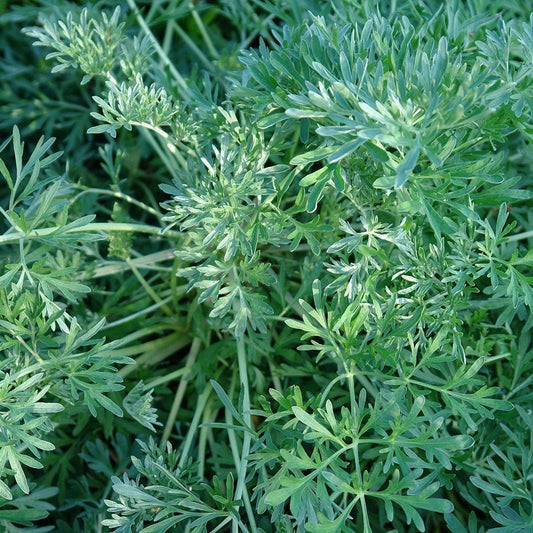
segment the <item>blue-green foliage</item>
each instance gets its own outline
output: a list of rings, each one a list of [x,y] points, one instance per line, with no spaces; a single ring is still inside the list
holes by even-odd
[[[461,533],[525,533],[533,529],[532,312],[533,15],[528,1],[406,1],[222,0],[211,2],[127,0],[123,2],[25,2],[9,8],[0,1],[0,179],[0,526],[3,531],[103,531],[161,533],[168,531],[318,532],[449,531]]]

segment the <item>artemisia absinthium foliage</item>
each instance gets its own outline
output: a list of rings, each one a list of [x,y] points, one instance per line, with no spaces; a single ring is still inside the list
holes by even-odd
[[[382,2],[250,0],[127,2],[120,3],[26,2],[17,7],[0,6],[4,58],[0,86],[0,154],[2,234],[0,238],[0,522],[4,531],[230,532],[335,532],[428,531],[524,533],[533,529],[532,305],[533,18],[527,1]]]

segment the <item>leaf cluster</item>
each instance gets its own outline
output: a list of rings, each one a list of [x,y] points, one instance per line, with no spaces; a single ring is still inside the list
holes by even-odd
[[[0,68],[0,527],[7,531],[218,531],[377,532],[381,531],[526,532],[533,526],[531,400],[532,396],[533,256],[532,250],[533,18],[527,2],[365,2],[302,0],[139,1],[70,3],[44,1],[0,9],[0,41],[6,57]]]

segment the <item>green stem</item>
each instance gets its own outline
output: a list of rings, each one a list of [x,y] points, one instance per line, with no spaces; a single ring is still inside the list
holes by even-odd
[[[178,387],[167,421],[160,443],[161,448],[164,448],[166,442],[169,438],[186,390],[188,383],[188,372],[186,372],[182,378]],[[189,370],[194,364],[200,349],[201,343],[200,339],[195,338],[192,343],[190,351],[185,364],[185,369]]]
[[[43,364],[43,360],[38,353],[34,350],[27,344],[23,338],[18,335],[15,335],[15,337],[19,342],[19,343],[27,349],[39,363]]]
[[[122,349],[117,351],[119,355],[128,356],[132,356],[141,353],[141,355],[135,360],[135,364],[128,365],[122,368],[118,373],[121,377],[125,377],[136,370],[140,366],[151,366],[155,365],[171,355],[175,353],[185,346],[190,343],[190,337],[182,332],[176,332],[162,339],[158,339],[143,344],[139,346],[134,346]]]
[[[229,516],[223,520],[216,528],[212,530],[212,533],[216,533],[219,531],[227,524],[234,519],[230,516]]]
[[[235,465],[240,474],[242,466],[242,462],[239,456],[238,446],[236,437],[236,433],[234,429],[228,427],[228,436],[230,443],[230,447]],[[256,531],[256,524],[248,493],[247,487],[244,484],[243,493],[242,495],[245,507],[252,531]],[[231,414],[226,408],[225,413],[225,419],[228,426],[232,426],[233,420]],[[236,376],[234,372],[228,396],[233,397]],[[232,528],[235,532],[238,530],[236,521],[234,521]],[[235,499],[238,499],[236,492]],[[245,435],[249,432],[245,431]]]
[[[279,377],[276,373],[275,368],[271,360],[269,358],[268,362],[270,374],[274,387],[280,392],[284,391],[283,390],[280,378]]]
[[[250,397],[246,351],[244,336],[237,340],[237,349],[239,376],[243,400],[242,408],[244,421],[249,428],[253,427],[252,423],[250,401]],[[245,494],[247,497],[247,492],[245,484],[251,443],[251,434],[246,430],[243,435],[243,440],[237,485],[235,493],[235,499],[238,500]],[[250,524],[254,526],[252,530],[255,530],[255,524],[252,510],[245,505],[250,522]],[[244,501],[248,499],[245,496]]]
[[[192,40],[187,34],[176,22],[172,22],[172,27],[180,37],[191,49],[196,55],[200,61],[209,71],[214,71],[214,66],[205,55]]]
[[[373,398],[376,399],[380,396],[377,390],[370,381],[364,374],[360,373],[353,374],[360,383]]]
[[[145,386],[147,390],[157,387],[181,377],[188,372],[188,368],[184,367],[164,375],[160,377],[150,379],[150,380],[146,381]]]
[[[187,433],[184,443],[178,466],[179,468],[183,468],[189,458],[189,454],[194,438],[194,436],[198,428],[201,417],[205,409],[207,402],[212,391],[212,387],[207,386],[197,399],[196,408]],[[216,378],[218,378],[221,372],[218,372]]]
[[[43,228],[32,230],[26,233],[19,231],[0,235],[0,245],[22,240],[35,239],[56,235],[81,233],[86,232],[96,233],[99,232],[122,232],[143,233],[162,236],[162,229],[152,226],[142,224],[128,223],[118,223],[108,222],[106,223],[90,223],[80,226],[65,229],[61,227],[57,227]],[[169,230],[164,233],[167,235],[177,237],[181,235],[179,232]]]
[[[533,230],[513,235],[506,237],[504,242],[510,242],[528,239],[533,237]]]
[[[353,418],[355,419],[356,415],[357,403],[355,396],[355,392],[354,379],[353,374],[349,374],[348,384],[349,388],[350,401],[351,405],[351,413]]]
[[[157,339],[144,344],[143,346],[151,345],[152,343],[165,341],[165,339],[178,334],[174,329],[168,337],[161,338],[161,332],[169,329],[168,325],[160,324],[153,324],[147,327],[140,328],[129,334],[121,338],[121,345],[126,346],[139,339],[145,337],[157,337]],[[137,353],[141,353],[143,351],[142,347]],[[107,329],[105,324],[102,329],[103,330]],[[129,350],[131,346],[124,349]]]
[[[201,479],[204,477],[205,469],[205,463],[207,446],[208,436],[211,431],[211,428],[207,426],[210,420],[216,420],[216,411],[214,416],[212,415],[211,406],[212,400],[209,400],[204,411],[200,433],[198,441],[198,468],[197,473],[199,478]]]
[[[142,136],[145,138],[155,151],[164,164],[168,171],[172,174],[175,170],[175,167],[168,155],[164,153],[162,149],[152,135],[148,128],[141,128],[140,131]],[[171,152],[176,158],[176,159],[185,170],[186,168],[186,164],[182,156],[176,152]]]
[[[367,508],[366,501],[364,495],[360,495],[360,500],[363,517],[364,533],[371,533],[372,530],[370,525]]]
[[[161,59],[164,65],[168,67],[173,76],[176,81],[184,90],[188,90],[188,86],[184,79],[175,67],[155,37],[137,8],[134,0],[126,0],[131,9],[134,13],[140,26],[150,39],[157,53]]]
[[[243,419],[248,427],[253,427],[250,410],[250,398],[246,354],[245,343],[244,338],[237,339],[238,366],[240,382],[243,399]],[[236,491],[236,500],[242,496],[246,475],[248,461],[247,459],[249,452],[251,441],[251,434],[246,430],[244,433],[242,450],[241,455],[241,462],[239,470],[239,479]]]
[[[176,146],[178,146],[192,157],[196,157],[197,153],[191,148],[187,146],[160,127],[146,122],[141,122],[131,121],[130,125],[144,128],[158,134],[166,143],[167,148],[179,161],[185,168],[187,164],[185,160],[181,155]]]
[[[130,260],[136,267],[146,267],[155,263],[175,259],[175,250],[165,250],[136,258]],[[110,261],[105,264],[96,268],[95,269],[90,276],[91,279],[110,275],[123,272],[129,270],[129,266],[126,262],[120,261]],[[185,286],[176,287],[176,290],[183,290],[183,295],[185,292]]]
[[[164,52],[168,57],[168,55],[172,44],[173,24],[173,20],[168,20],[166,23],[164,36],[161,45]]]
[[[158,219],[162,217],[162,213],[149,206],[143,202],[139,201],[132,197],[121,192],[104,189],[94,188],[90,188],[78,185],[76,185],[74,187],[83,190],[75,196],[73,198],[70,202],[71,205],[76,201],[82,196],[88,194],[93,194],[108,195],[123,200],[136,206],[148,212],[158,218]]]
[[[107,323],[103,329],[109,329],[123,324],[147,314],[157,310],[160,307],[164,306],[173,299],[169,296],[159,302],[152,305],[148,307],[144,308],[137,312],[117,320],[113,322]]]
[[[146,292],[152,299],[156,304],[160,305],[163,310],[167,316],[173,316],[173,311],[167,306],[165,302],[152,288],[146,281],[140,272],[132,261],[128,258],[126,258],[126,263],[129,265],[132,272]]]
[[[207,48],[209,52],[213,58],[218,59],[219,55],[212,42],[200,16],[199,16],[197,12],[194,8],[194,6],[191,2],[192,16],[203,38]]]
[[[247,38],[240,42],[239,49],[245,49],[249,47],[251,42],[256,39],[259,34],[263,32],[262,37],[271,45],[271,36],[268,31],[264,32],[268,27],[269,24],[274,20],[276,16],[275,14],[271,14],[259,24],[258,22],[257,28],[249,34]]]
[[[228,436],[230,444],[230,448],[235,465],[235,469],[239,469],[240,460],[237,442],[236,437],[236,433],[234,429],[228,426]],[[230,398],[232,398],[234,393],[236,378],[236,374],[234,371],[228,393]],[[225,420],[227,425],[230,426],[233,424],[233,419],[229,410],[225,408]]]

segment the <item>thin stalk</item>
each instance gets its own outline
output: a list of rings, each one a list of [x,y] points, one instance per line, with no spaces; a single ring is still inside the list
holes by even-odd
[[[216,528],[212,530],[212,533],[215,533],[221,530],[222,528],[223,527],[233,519],[231,516],[229,516],[223,520]]]
[[[162,236],[162,229],[152,226],[142,224],[128,223],[120,223],[108,222],[106,223],[88,223],[82,226],[78,226],[66,229],[59,226],[35,229],[26,233],[20,232],[7,233],[0,236],[0,244],[5,244],[21,240],[36,239],[50,236],[66,234],[72,234],[86,232],[122,232],[143,233]],[[177,237],[182,235],[178,232],[170,230],[165,232],[165,235],[173,236]]]
[[[361,489],[363,485],[363,478],[360,465],[359,452],[358,448],[361,441],[356,441],[351,446],[354,458],[355,467],[358,480]],[[360,500],[363,517],[364,530],[365,532],[369,531],[369,522],[367,508],[365,499],[363,493],[359,493],[358,496]],[[356,407],[352,404],[352,410]],[[353,378],[351,380],[353,385]]]
[[[164,37],[163,38],[162,44],[162,48],[165,54],[168,56],[172,43],[173,26],[172,28],[173,21],[168,20],[166,24]]]
[[[182,378],[178,387],[163,433],[160,443],[160,447],[163,448],[170,435],[185,393],[188,383],[188,371]],[[195,338],[192,343],[185,365],[185,369],[189,370],[194,364],[200,349],[201,343],[200,339]]]
[[[276,16],[275,14],[271,14],[260,24],[258,24],[257,29],[251,32],[249,36],[245,39],[241,41],[239,48],[241,49],[245,49],[249,47],[251,42],[265,29],[267,28],[270,23],[274,20]],[[263,35],[266,41],[270,43],[271,41],[269,33]]]
[[[161,350],[148,352],[144,354],[135,361],[142,366],[154,366],[166,359],[168,357],[175,354],[178,351],[185,346],[190,343],[190,338],[186,336],[180,339],[176,344],[168,346]],[[127,369],[132,369],[131,364]]]
[[[191,49],[196,55],[200,61],[208,70],[213,71],[215,70],[212,63],[205,55],[202,51],[194,42],[188,35],[176,22],[172,22],[172,27],[180,37]]]
[[[279,377],[275,372],[274,366],[270,360],[268,362],[270,373],[274,387],[279,391],[281,392],[283,390],[280,378]]]
[[[152,288],[146,281],[140,272],[132,261],[128,258],[126,258],[126,263],[129,265],[132,272],[146,292],[152,299],[156,304],[159,304],[167,316],[173,316],[173,312],[166,304],[163,300]]]
[[[348,384],[349,388],[350,401],[351,407],[351,415],[355,420],[357,407],[357,402],[355,397],[355,393],[354,378],[353,374],[349,374]]]
[[[168,155],[164,153],[162,149],[153,137],[150,131],[146,128],[141,128],[140,130],[141,134],[149,143],[155,151],[162,161],[167,169],[171,173],[175,173],[175,167],[172,162]],[[186,170],[186,163],[181,155],[176,152],[171,152],[176,158],[179,164]]]
[[[361,442],[358,438],[351,446],[354,459],[354,463],[358,480],[360,487],[363,487],[363,478],[361,470],[359,454],[359,445]],[[354,373],[348,373],[348,382],[352,417],[356,417],[356,404],[354,380]],[[361,493],[357,495],[360,497],[361,507],[363,516],[364,532],[369,531],[369,522],[367,509],[364,494]]]
[[[361,506],[363,517],[364,532],[366,533],[370,533],[372,531],[371,529],[369,520],[367,507],[366,502],[364,495],[361,495],[360,498]]]
[[[148,307],[144,308],[137,312],[127,316],[123,318],[107,324],[101,329],[109,329],[128,322],[156,310],[160,307],[162,307],[172,300],[172,297],[169,296],[158,302]]]
[[[144,128],[158,134],[160,137],[166,141],[166,146],[169,151],[178,158],[180,162],[186,167],[186,162],[178,151],[176,146],[179,146],[194,158],[198,154],[191,148],[185,145],[165,131],[165,130],[158,126],[145,122],[137,122],[133,121],[129,123],[133,126],[143,127]]]
[[[505,238],[505,242],[510,242],[523,240],[531,238],[533,238],[533,230],[529,230],[529,231],[509,236]]]
[[[139,201],[132,197],[121,192],[106,189],[90,188],[79,185],[74,185],[74,188],[83,189],[81,192],[74,196],[70,202],[71,205],[82,196],[88,194],[93,194],[108,195],[123,200],[144,210],[158,218],[158,219],[162,217],[162,213],[149,206],[143,202]]]
[[[257,531],[257,526],[255,520],[253,509],[251,505],[250,499],[247,488],[245,487],[243,494],[243,499],[248,519],[250,523],[251,531]]]
[[[198,465],[197,474],[200,479],[204,478],[205,469],[205,465],[207,445],[208,435],[212,429],[206,426],[210,420],[216,420],[216,411],[213,417],[211,408],[212,398],[207,403],[204,412],[202,420],[202,425],[200,429],[200,433],[198,441]]]
[[[230,443],[230,448],[235,466],[235,467],[240,473],[241,459],[239,456],[238,446],[235,429],[227,428],[228,436]],[[242,497],[247,515],[253,532],[257,529],[254,516],[253,509],[252,509],[246,485],[244,485]],[[229,397],[233,397],[236,379],[236,374],[234,373],[230,384]],[[232,425],[233,421],[230,411],[226,409],[225,412],[225,420],[228,426]],[[232,528],[233,531],[237,531],[238,523],[234,521]],[[237,493],[234,497],[238,500]],[[244,434],[248,433],[246,430]]]
[[[122,377],[125,377],[136,370],[140,366],[151,366],[155,365],[181,349],[185,346],[190,343],[190,338],[185,334],[181,332],[180,331],[163,339],[159,339],[145,343],[139,347],[135,346],[121,350],[117,350],[121,355],[130,356],[134,355],[138,353],[143,353],[135,360],[135,364],[128,365],[119,370],[118,374]],[[150,349],[144,351],[149,345]]]
[[[347,374],[348,377],[355,377],[359,382],[375,400],[379,395],[377,390],[364,374],[357,372],[353,372],[353,371]],[[334,347],[337,354],[340,360],[344,359],[342,351],[333,337],[329,334],[329,339]]]
[[[243,400],[243,419],[248,427],[253,427],[252,423],[250,401],[250,397],[246,351],[244,336],[237,340],[237,350],[239,377]],[[243,435],[243,440],[237,485],[235,493],[235,499],[237,500],[241,498],[246,489],[245,485],[251,442],[251,434],[246,430]],[[253,513],[248,512],[249,517],[253,520]]]
[[[396,0],[392,0],[391,3],[389,11],[389,20],[394,20],[394,18],[396,15],[397,8],[397,4]]]
[[[322,407],[326,401],[332,388],[334,387],[336,383],[348,377],[348,374],[341,374],[337,376],[327,385],[327,386],[321,396],[321,400],[319,406]]]
[[[236,433],[234,429],[230,427],[228,427],[228,436],[230,444],[230,448],[235,466],[238,470],[240,462],[240,458],[238,450],[238,446],[236,437]],[[233,397],[235,387],[236,379],[236,374],[234,371],[228,393],[230,398]],[[225,419],[226,423],[229,426],[233,425],[233,419],[229,410],[225,408]]]
[[[195,434],[198,428],[202,414],[213,389],[209,386],[206,386],[204,390],[197,399],[196,408],[187,433],[184,443],[178,466],[179,468],[183,468],[189,457],[190,449],[191,449]],[[219,378],[221,372],[217,372],[216,378]]]
[[[184,90],[188,90],[188,86],[184,79],[173,64],[146,23],[139,11],[134,0],[127,0],[128,4],[134,13],[140,26],[150,39],[157,53],[165,66],[167,66],[176,81]]]
[[[180,377],[188,372],[188,368],[184,367],[170,373],[160,377],[149,380],[145,383],[145,388],[150,389],[155,388],[168,382],[176,379]]]
[[[130,260],[136,267],[141,267],[155,263],[175,259],[175,250],[165,250],[162,251],[132,259]],[[129,270],[129,265],[126,263],[121,261],[119,262],[108,262],[104,265],[96,268],[90,277],[93,279],[96,278],[110,275],[123,272]]]
[[[151,335],[157,334],[159,340],[155,341],[150,341],[150,343],[156,342],[160,342],[161,340],[160,336],[162,331],[168,330],[168,327],[163,324],[152,324],[151,326],[140,328],[133,332],[127,335],[121,339],[121,345],[126,345],[140,338],[145,337]],[[171,335],[175,335],[178,333],[174,330]],[[106,329],[105,324],[102,330]],[[142,348],[139,353],[143,351]]]
[[[192,16],[197,26],[209,52],[213,58],[218,59],[219,55],[213,44],[204,24],[201,18],[198,14],[196,10],[194,9],[194,5],[191,3]]]
[[[42,364],[44,362],[40,355],[27,344],[23,338],[18,335],[15,335],[15,337],[20,343],[23,346],[31,353],[38,362]]]
[[[354,374],[355,377],[359,382],[374,399],[376,399],[380,396],[377,390],[367,377],[363,374],[361,373],[358,373]]]

